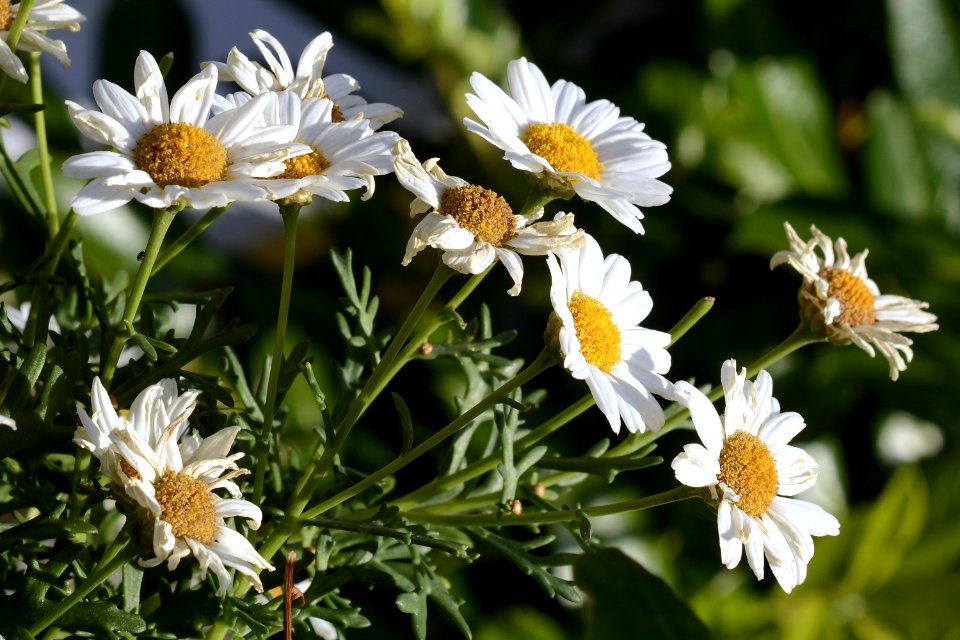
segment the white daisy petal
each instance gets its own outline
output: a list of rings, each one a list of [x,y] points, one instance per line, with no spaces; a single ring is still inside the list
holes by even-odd
[[[839,521],[817,505],[790,497],[812,486],[817,477],[817,464],[811,456],[799,448],[787,444],[804,426],[803,418],[793,412],[781,413],[779,403],[772,395],[772,379],[764,370],[759,373],[755,382],[746,379],[746,369],[738,372],[735,360],[726,360],[721,369],[721,381],[725,394],[726,407],[722,418],[705,396],[686,382],[675,383],[677,394],[688,408],[705,447],[689,443],[671,464],[678,481],[689,486],[709,486],[716,482],[722,493],[717,504],[722,563],[730,569],[740,561],[741,545],[746,547],[747,562],[759,580],[764,576],[764,557],[779,584],[788,593],[805,580],[808,563],[813,555],[813,536],[839,534]]]
[[[78,130],[97,142],[114,146],[116,151],[73,157],[64,164],[66,174],[93,181],[72,198],[71,205],[80,215],[91,215],[114,209],[133,199],[153,208],[167,208],[178,203],[200,209],[223,206],[235,201],[266,200],[270,191],[256,184],[260,179],[283,172],[285,159],[311,151],[307,145],[292,144],[296,126],[261,126],[264,109],[278,100],[273,94],[233,101],[240,107],[226,108],[210,119],[215,103],[215,90],[219,72],[217,65],[207,65],[168,100],[166,87],[154,57],[142,51],[135,68],[136,97],[104,79],[94,82],[94,95],[102,113],[66,103]],[[108,161],[109,153],[116,153],[116,162]]]
[[[92,417],[78,406],[82,427],[75,437],[76,442],[93,453],[112,482],[114,491],[128,504],[137,504],[136,520],[152,527],[153,557],[139,560],[144,567],[156,567],[165,561],[169,570],[176,568],[182,559],[192,554],[198,561],[202,575],[209,569],[216,573],[221,596],[231,586],[230,568],[238,569],[257,589],[263,589],[256,572],[273,568],[242,535],[224,526],[224,518],[243,517],[252,528],[259,528],[262,517],[260,508],[243,499],[238,487],[231,479],[248,472],[237,468],[236,461],[243,453],[228,454],[239,427],[226,428],[205,439],[194,433],[187,434],[188,421],[199,392],[192,390],[178,393],[175,380],[165,379],[139,393],[124,419],[110,405],[109,397],[99,380],[95,380],[91,393]],[[232,498],[223,498],[212,491],[226,488]]]
[[[833,240],[811,225],[811,240],[804,242],[788,223],[784,223],[791,250],[776,253],[771,260],[771,268],[787,263],[800,273],[804,281],[799,297],[804,317],[814,318],[808,324],[813,335],[841,345],[853,343],[873,357],[876,349],[888,360],[890,378],[896,380],[906,367],[912,353],[909,348],[910,341],[901,332],[928,332],[938,329],[937,316],[920,310],[929,306],[924,302],[890,294],[881,295],[875,282],[868,277],[865,265],[866,249],[851,259],[844,238]]]
[[[647,307],[633,295],[642,289],[640,283],[630,280],[630,264],[621,256],[613,254],[605,258],[596,240],[584,233],[580,249],[561,249],[548,256],[547,262],[551,277],[550,297],[555,316],[562,323],[556,335],[564,366],[573,377],[586,380],[597,404],[617,433],[622,422],[632,432],[659,428],[664,422],[663,410],[651,394],[674,398],[674,386],[659,375],[669,370],[669,356],[665,349],[670,339],[667,334],[649,333],[635,324],[641,320],[638,306]]]
[[[595,202],[636,233],[643,233],[641,206],[656,206],[668,202],[672,189],[656,179],[670,168],[664,145],[651,139],[634,119],[620,116],[616,106],[605,99],[587,103],[582,89],[562,79],[551,87],[537,66],[522,58],[509,62],[507,72],[508,90],[502,90],[480,74],[474,73],[469,80],[474,93],[466,95],[467,103],[479,120],[463,119],[466,128],[504,151],[504,158],[519,170],[529,172],[542,188],[566,196],[574,192],[583,199]]]

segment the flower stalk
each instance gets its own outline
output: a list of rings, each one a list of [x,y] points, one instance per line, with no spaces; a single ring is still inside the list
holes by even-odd
[[[282,367],[283,350],[288,320],[296,253],[296,239],[299,213],[303,205],[299,204],[280,204],[280,212],[284,227],[284,251],[281,290],[274,344],[269,372],[262,430],[257,442],[256,457],[256,467],[252,503],[260,504],[263,493],[263,486],[268,463],[269,444],[272,437],[273,423],[277,399],[280,371]]]
[[[177,206],[169,209],[155,209],[153,224],[146,248],[134,281],[129,289],[123,317],[113,336],[110,349],[104,361],[101,376],[105,386],[109,387],[116,369],[119,357],[133,322],[137,315],[141,301],[166,234],[175,216],[183,207]]]

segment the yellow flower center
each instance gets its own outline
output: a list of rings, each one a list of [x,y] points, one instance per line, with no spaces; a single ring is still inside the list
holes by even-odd
[[[768,448],[759,438],[743,431],[739,431],[725,441],[719,457],[720,469],[718,480],[724,483],[740,497],[736,505],[742,511],[753,517],[759,517],[765,512],[776,495],[779,487],[778,476],[774,460]]]
[[[326,92],[322,92],[319,97],[327,99],[332,102],[331,118],[332,122],[336,123],[344,121],[344,117],[340,109],[338,104],[330,98]]]
[[[227,152],[215,137],[202,128],[184,123],[164,123],[154,127],[141,138],[133,152],[133,160],[138,168],[148,173],[158,186],[177,185],[194,188],[222,179],[228,165]]]
[[[14,17],[11,8],[10,0],[0,0],[0,31],[8,32]]]
[[[459,225],[487,243],[499,247],[516,234],[516,222],[511,208],[504,198],[493,191],[474,185],[464,185],[449,189],[441,195],[439,211],[454,218]]]
[[[546,159],[555,170],[576,172],[598,181],[603,167],[590,141],[565,123],[531,124],[521,138],[531,152]]]
[[[835,322],[853,327],[865,325],[873,325],[876,321],[875,298],[864,281],[846,270],[824,267],[819,273],[820,277],[826,280],[829,284],[828,295],[840,302],[841,311]]]
[[[135,479],[141,479],[142,476],[140,474],[132,465],[128,463],[125,459],[121,458],[120,461],[120,468],[123,473],[128,477]]]
[[[322,154],[315,150],[310,153],[284,160],[285,168],[284,172],[274,177],[276,179],[298,179],[321,174],[331,165]]]
[[[184,473],[168,470],[154,483],[156,497],[162,508],[160,519],[170,524],[176,537],[189,537],[207,546],[213,543],[217,527],[217,518],[212,496],[203,482]]]
[[[576,290],[568,304],[571,312],[577,337],[580,343],[580,350],[586,361],[605,372],[610,372],[615,364],[621,360],[621,342],[619,329],[613,321],[611,312],[599,301]]]

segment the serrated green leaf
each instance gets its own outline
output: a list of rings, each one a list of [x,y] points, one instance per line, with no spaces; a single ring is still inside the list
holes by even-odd
[[[146,629],[146,622],[137,614],[120,610],[114,603],[103,601],[95,602],[81,602],[75,605],[57,620],[57,626],[66,629],[105,633],[140,633]]]
[[[572,583],[558,577],[546,569],[541,563],[541,559],[528,554],[529,549],[540,545],[540,540],[521,543],[500,536],[485,529],[468,530],[468,533],[506,558],[537,582],[548,596],[553,597],[558,595],[572,602],[580,602],[580,595]]]
[[[403,612],[411,616],[411,622],[414,633],[419,640],[424,640],[426,636],[427,612],[427,593],[423,590],[417,590],[415,591],[406,593],[399,595],[396,599],[396,606]]]
[[[585,608],[588,636],[593,640],[619,640],[636,636],[637,630],[642,629],[645,636],[665,640],[710,639],[712,633],[666,583],[617,549],[605,548],[580,555],[574,563],[574,581],[589,597]]]

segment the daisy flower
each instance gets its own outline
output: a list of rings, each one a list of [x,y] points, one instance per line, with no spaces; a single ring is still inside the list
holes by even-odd
[[[369,199],[374,193],[374,176],[390,173],[393,169],[394,156],[393,147],[400,138],[393,132],[375,132],[361,119],[337,122],[332,118],[335,105],[329,100],[303,100],[296,94],[289,92],[276,93],[276,101],[263,113],[267,125],[293,125],[297,131],[294,140],[309,147],[311,152],[286,160],[283,173],[255,183],[269,191],[273,200],[289,197],[298,192],[320,196],[332,201],[344,202],[349,200],[346,190],[364,187],[363,201]]]
[[[581,249],[547,256],[552,280],[550,297],[555,318],[552,322],[564,365],[574,378],[585,380],[598,406],[608,420],[614,432],[619,433],[621,421],[630,432],[658,429],[664,424],[664,413],[652,393],[668,398],[673,398],[673,385],[662,376],[670,368],[671,358],[666,348],[671,340],[670,334],[637,326],[652,310],[652,298],[639,282],[630,280],[631,263],[616,253],[605,257],[593,236],[587,235]]]
[[[86,20],[84,16],[61,0],[38,0],[33,4],[17,43],[17,49],[25,51],[49,53],[67,68],[70,64],[65,45],[62,41],[49,38],[45,34],[48,29],[67,29],[74,32],[80,30],[80,23]],[[0,70],[21,83],[27,83],[28,76],[23,64],[8,44],[9,31],[20,9],[20,3],[13,4],[8,0],[0,0]]]
[[[507,293],[518,296],[522,286],[523,265],[518,254],[545,255],[552,250],[580,247],[584,237],[582,230],[575,229],[573,215],[561,213],[552,221],[534,222],[543,215],[542,210],[528,216],[515,215],[506,200],[493,191],[468,183],[460,178],[448,175],[438,166],[436,158],[429,160],[421,165],[413,154],[408,142],[400,139],[395,148],[396,157],[394,168],[397,178],[404,187],[417,196],[410,206],[411,217],[428,212],[418,224],[408,242],[402,263],[405,267],[427,245],[441,250],[443,262],[460,273],[478,274],[498,260],[506,267],[515,285]]]
[[[865,260],[869,251],[865,250],[850,258],[844,238],[838,238],[835,243],[815,227],[811,226],[812,239],[804,242],[789,224],[784,224],[792,250],[777,252],[770,261],[771,269],[786,262],[801,274],[804,281],[798,293],[802,316],[816,335],[838,344],[854,343],[873,357],[876,349],[888,359],[890,379],[896,380],[913,356],[911,340],[900,333],[906,331],[923,333],[938,329],[937,316],[925,311],[928,303],[895,295],[881,295],[877,284],[867,276]]]
[[[284,160],[310,151],[305,145],[290,144],[296,129],[291,126],[259,127],[254,125],[275,97],[272,93],[260,96],[234,110],[209,117],[217,79],[217,69],[211,65],[192,78],[168,101],[164,79],[152,55],[142,50],[135,66],[135,96],[106,80],[94,82],[94,96],[101,111],[89,110],[67,100],[70,116],[82,134],[115,150],[84,153],[68,159],[62,167],[68,177],[93,180],[73,197],[70,204],[80,215],[93,215],[119,207],[133,198],[152,208],[167,208],[180,203],[199,209],[224,206],[234,201],[264,200],[269,194],[265,189],[254,184],[255,179],[268,177],[284,172]]]
[[[670,169],[665,145],[650,138],[634,118],[620,116],[618,107],[604,99],[587,103],[583,89],[561,79],[550,86],[537,66],[521,58],[508,64],[508,92],[503,90],[481,74],[473,72],[470,82],[475,94],[466,94],[467,103],[484,124],[465,118],[465,127],[505,152],[504,157],[517,169],[530,173],[542,187],[566,195],[575,193],[585,200],[595,202],[636,233],[643,233],[641,206],[654,206],[667,203],[672,188],[656,179]]]
[[[252,97],[271,91],[293,91],[303,98],[327,98],[333,102],[333,119],[339,121],[360,118],[367,120],[371,128],[376,129],[402,116],[402,110],[386,103],[369,103],[354,93],[360,90],[360,85],[353,77],[343,74],[322,75],[327,55],[333,46],[332,35],[328,32],[321,33],[307,45],[301,54],[296,71],[292,67],[291,60],[280,42],[266,31],[258,29],[249,34],[267,63],[266,67],[249,59],[235,47],[228,53],[227,63],[213,62],[205,63],[218,67],[221,80],[233,81]],[[230,106],[231,96],[218,101],[222,109]]]
[[[152,557],[140,560],[141,566],[152,567],[166,561],[169,570],[175,569],[183,558],[192,554],[200,564],[202,577],[211,569],[217,576],[219,584],[218,596],[225,594],[232,582],[228,567],[236,568],[259,590],[263,591],[257,570],[273,568],[240,533],[226,526],[224,517],[243,516],[251,528],[258,529],[262,515],[258,507],[245,500],[233,479],[248,472],[235,464],[243,453],[228,454],[240,427],[225,428],[205,440],[195,433],[187,434],[188,418],[194,408],[198,391],[190,390],[179,396],[174,380],[166,379],[140,392],[125,417],[116,412],[103,385],[95,378],[91,395],[92,414],[88,415],[78,404],[81,422],[74,439],[77,444],[89,450],[100,460],[103,472],[114,483],[119,501],[133,505],[139,520],[152,527]],[[225,489],[232,497],[223,499],[212,491]]]
[[[817,477],[817,463],[804,451],[787,443],[805,427],[804,419],[795,412],[781,413],[778,401],[772,397],[772,378],[762,370],[754,382],[747,381],[745,367],[738,375],[735,360],[728,360],[722,366],[721,379],[725,397],[725,414],[720,416],[709,399],[692,385],[682,381],[676,383],[676,394],[689,411],[702,444],[688,444],[672,463],[677,480],[688,487],[712,487],[718,513],[718,528],[722,562],[728,569],[738,566],[745,546],[748,564],[759,580],[764,576],[764,555],[781,587],[788,593],[805,579],[808,564],[814,553],[812,536],[839,535],[839,522],[818,505],[791,497],[814,485]]]

